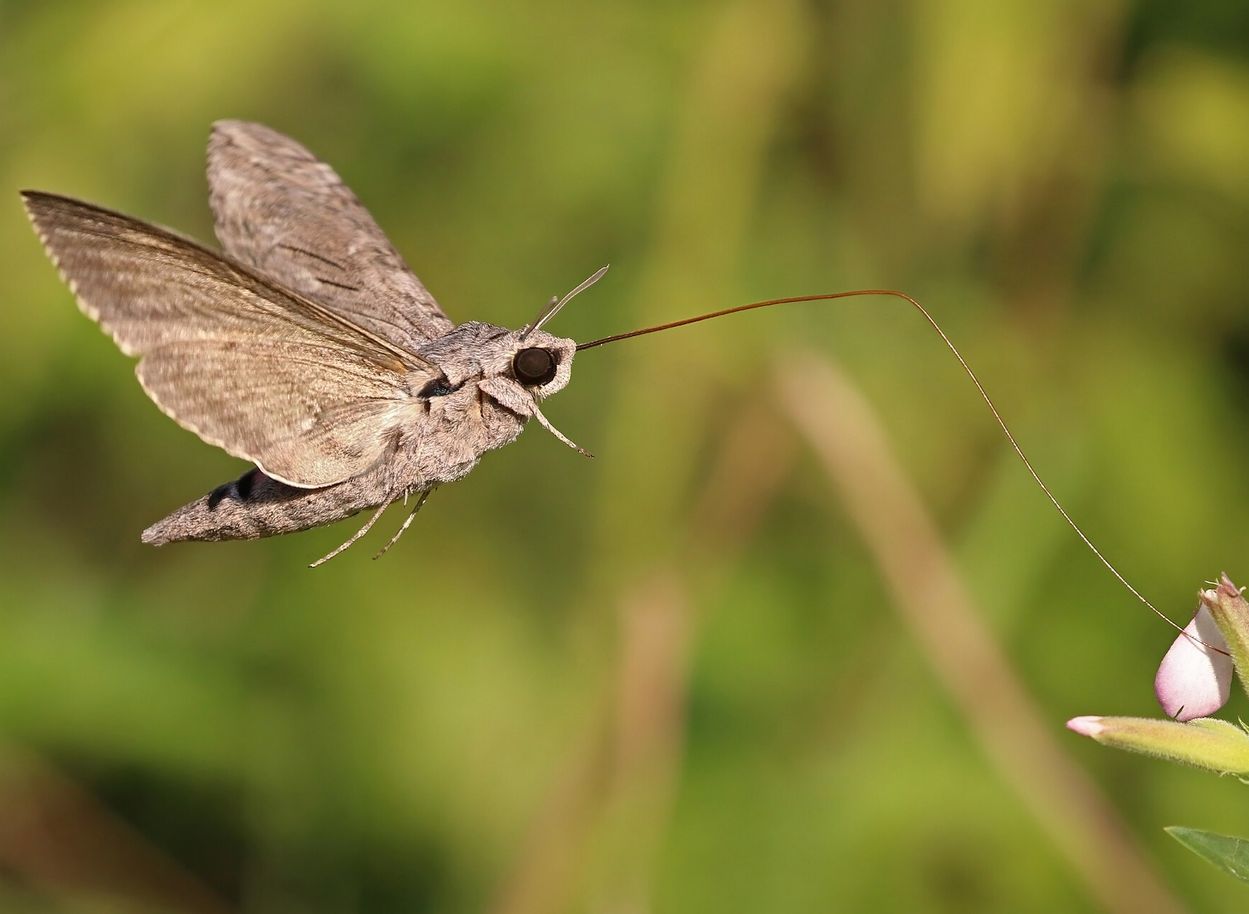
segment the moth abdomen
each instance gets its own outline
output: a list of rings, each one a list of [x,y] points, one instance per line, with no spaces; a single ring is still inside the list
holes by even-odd
[[[297,488],[271,478],[257,468],[249,471],[237,479],[217,487],[207,494],[175,511],[143,531],[142,542],[157,546],[179,541],[214,541],[258,538],[303,530],[341,520],[368,508],[374,508],[391,500],[380,475],[374,471],[332,486],[313,489]]]
[[[217,486],[207,497],[207,506],[210,510],[215,510],[222,501],[228,497],[240,501],[245,501],[251,496],[257,475],[264,476],[259,469],[254,469],[244,474],[237,480]]]

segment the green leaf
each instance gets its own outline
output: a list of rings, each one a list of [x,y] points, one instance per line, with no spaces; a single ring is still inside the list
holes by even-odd
[[[1192,852],[1212,863],[1231,875],[1243,881],[1249,882],[1249,840],[1239,837],[1222,835],[1202,830],[1183,827],[1168,827],[1164,830]]]

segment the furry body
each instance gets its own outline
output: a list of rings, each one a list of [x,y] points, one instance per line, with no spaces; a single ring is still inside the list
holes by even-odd
[[[424,399],[425,406],[410,429],[401,430],[392,455],[361,475],[332,486],[314,489],[298,488],[273,479],[257,468],[188,504],[146,529],[142,541],[154,545],[187,540],[210,541],[256,538],[299,531],[339,521],[360,512],[404,499],[440,484],[456,481],[471,472],[484,452],[512,443],[522,431],[527,417],[517,416],[481,392],[475,383],[469,383],[448,394]]]

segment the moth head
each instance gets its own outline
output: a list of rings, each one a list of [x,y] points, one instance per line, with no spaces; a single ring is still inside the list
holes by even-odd
[[[572,340],[555,337],[541,330],[530,332],[522,338],[521,334],[516,335],[508,369],[509,376],[536,399],[542,399],[563,389],[569,382],[576,345]]]
[[[586,456],[590,455],[551,425],[539,408],[539,401],[567,386],[576,349],[574,340],[555,337],[541,330],[527,329],[504,334],[488,361],[483,363],[484,376],[478,383],[479,389],[505,408],[522,417],[532,417],[562,442]]]
[[[572,340],[555,337],[543,330],[543,326],[577,295],[597,282],[609,268],[604,266],[562,297],[553,297],[532,322],[509,336],[508,340],[512,347],[507,372],[499,372],[515,382],[536,400],[541,399],[563,389],[568,383],[572,361],[576,351],[576,344]]]
[[[479,387],[499,403],[519,415],[530,416],[541,400],[563,389],[569,382],[576,345],[573,340],[556,337],[544,331],[504,331],[500,328],[498,336],[477,347],[481,376]]]
[[[592,456],[561,433],[545,418],[538,404],[540,400],[563,389],[570,379],[571,365],[578,347],[573,340],[555,337],[543,330],[544,325],[560,311],[570,300],[599,280],[608,269],[605,265],[564,296],[552,298],[532,322],[519,330],[502,336],[488,359],[482,361],[484,376],[478,385],[480,390],[517,415],[534,418],[558,439],[585,456]]]

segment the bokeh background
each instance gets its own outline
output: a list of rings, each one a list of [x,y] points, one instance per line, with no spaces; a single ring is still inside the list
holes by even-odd
[[[74,307],[27,226],[15,191],[30,186],[75,195],[210,239],[202,150],[214,118],[254,118],[292,134],[338,168],[451,315],[514,326],[608,260],[613,270],[551,328],[579,340],[760,298],[876,286],[903,288],[927,304],[977,368],[1045,478],[1126,576],[1180,621],[1192,610],[1196,588],[1220,569],[1249,579],[1249,433],[1249,7],[1236,3],[920,0],[587,3],[0,2],[0,490],[0,911],[366,914],[400,912],[1244,911],[1245,890],[1184,851],[1160,830],[1171,823],[1245,833],[1245,790],[1239,783],[1105,750],[1062,729],[1076,713],[1155,714],[1151,675],[1173,634],[1111,579],[1036,491],[948,352],[905,303],[885,298],[790,306],[587,352],[547,415],[599,458],[585,462],[537,429],[434,497],[394,552],[370,562],[398,510],[362,545],[315,573],[304,566],[348,536],[354,523],[271,541],[146,548],[142,527],[244,469],[163,417],[140,392],[127,361]]]

